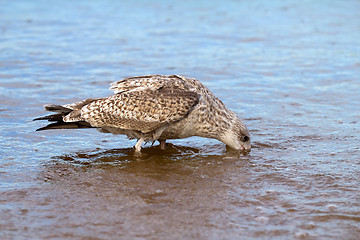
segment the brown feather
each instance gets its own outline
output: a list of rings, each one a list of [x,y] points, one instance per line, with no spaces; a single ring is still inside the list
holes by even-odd
[[[175,90],[160,89],[156,91],[136,91],[120,93],[100,100],[94,101],[82,109],[82,116],[85,121],[89,122],[92,126],[101,127],[105,126],[138,131],[145,133],[152,131],[168,123],[174,122],[184,118],[199,101],[198,93]]]

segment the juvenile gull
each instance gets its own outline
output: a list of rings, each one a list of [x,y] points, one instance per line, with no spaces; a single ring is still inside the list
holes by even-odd
[[[135,148],[139,152],[144,141],[159,141],[161,148],[165,149],[165,140],[170,139],[177,139],[197,136],[216,139],[236,150],[249,151],[251,147],[249,134],[246,127],[233,111],[227,109],[221,100],[220,100],[198,80],[177,75],[166,76],[162,75],[152,75],[127,78],[111,84],[111,88],[116,94],[103,98],[89,99],[66,105],[46,105],[44,109],[57,113],[33,120],[47,120],[53,123],[36,130],[88,128],[98,128],[101,132],[126,135],[131,139],[138,139]]]

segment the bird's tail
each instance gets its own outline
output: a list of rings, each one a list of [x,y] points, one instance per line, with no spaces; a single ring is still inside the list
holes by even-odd
[[[81,119],[79,119],[79,121],[68,122],[64,122],[63,117],[64,117],[70,114],[72,115],[77,113],[80,109],[74,109],[70,104],[71,108],[66,105],[65,106],[59,105],[46,105],[44,110],[55,112],[57,113],[49,115],[46,116],[33,119],[34,121],[41,120],[46,120],[54,123],[51,123],[44,127],[42,127],[36,130],[37,131],[47,130],[52,129],[70,129],[87,128],[91,128],[91,125]]]

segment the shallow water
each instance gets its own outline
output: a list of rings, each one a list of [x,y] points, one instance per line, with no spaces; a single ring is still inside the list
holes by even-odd
[[[360,78],[360,2],[351,1],[255,1],[199,2],[159,1],[133,1],[129,2],[101,1],[4,1],[0,2],[0,215],[0,239],[290,239],[358,239],[360,235],[359,89]],[[103,134],[93,130],[34,132],[42,124],[31,120],[44,114],[42,106],[48,103],[68,103],[85,98],[110,95],[107,84],[125,77],[145,74],[178,74],[198,78],[243,119],[248,126],[253,140],[253,150],[247,155],[237,154],[215,140],[193,138],[172,141],[164,152],[157,145],[147,146],[141,156],[134,154],[132,147],[135,143],[122,136]]]

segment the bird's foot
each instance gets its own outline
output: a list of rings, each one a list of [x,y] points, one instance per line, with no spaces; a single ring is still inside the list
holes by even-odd
[[[142,139],[141,137],[136,144],[135,146],[135,150],[136,152],[140,152],[141,151],[141,147],[144,141],[143,137]]]
[[[166,146],[166,140],[159,140],[160,144],[160,148],[163,150],[165,150]]]

